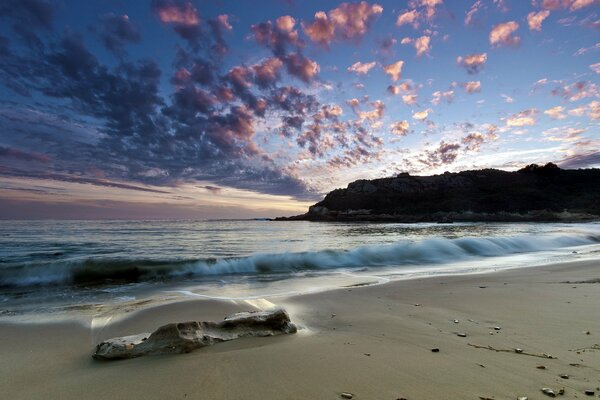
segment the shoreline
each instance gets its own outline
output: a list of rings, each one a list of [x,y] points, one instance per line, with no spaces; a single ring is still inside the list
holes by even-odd
[[[569,350],[591,347],[600,342],[600,322],[597,309],[600,299],[600,283],[565,283],[597,280],[600,276],[600,260],[593,260],[504,270],[493,273],[441,276],[394,281],[381,285],[344,288],[278,299],[277,304],[286,308],[294,321],[302,328],[298,334],[267,338],[242,339],[198,350],[188,354],[144,357],[139,359],[102,363],[90,359],[96,342],[112,337],[151,331],[166,323],[193,320],[218,320],[234,312],[264,308],[272,304],[269,300],[219,301],[204,299],[178,302],[127,313],[125,317],[104,324],[50,323],[0,324],[0,373],[4,376],[0,389],[11,399],[50,398],[206,398],[217,399],[240,398],[258,399],[263,398],[338,398],[341,392],[352,392],[356,399],[379,398],[491,398],[542,397],[540,387],[565,388],[567,398],[584,397],[583,389],[600,387],[600,350],[591,349],[578,353]],[[545,359],[470,347],[468,343],[502,349],[523,348],[526,352],[551,354],[558,359]],[[456,332],[467,333],[466,338],[456,336]],[[559,374],[569,374],[569,379],[560,378]],[[440,353],[430,352],[436,346]],[[536,369],[542,363],[547,369]]]

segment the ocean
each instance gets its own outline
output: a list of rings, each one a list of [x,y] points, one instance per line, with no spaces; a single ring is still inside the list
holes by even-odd
[[[532,266],[587,259],[600,258],[600,223],[572,224],[547,223],[541,224],[466,223],[438,224],[322,223],[301,221],[235,220],[215,220],[211,221],[179,220],[175,221],[0,221],[0,318],[9,319],[106,314],[191,298],[246,299],[275,298],[294,294],[365,285],[380,284],[393,280],[444,274],[482,273],[501,269]]]

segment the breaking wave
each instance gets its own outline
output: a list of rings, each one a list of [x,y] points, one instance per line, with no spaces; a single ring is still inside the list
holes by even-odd
[[[600,235],[559,235],[551,236],[477,237],[466,237],[454,239],[435,238],[414,242],[400,242],[389,245],[363,246],[348,250],[326,250],[322,251],[272,254],[257,254],[246,257],[215,259],[173,260],[94,258],[73,261],[61,260],[15,265],[0,264],[0,287],[13,287],[43,285],[92,285],[176,279],[237,274],[253,275],[268,274],[282,274],[306,271],[331,270],[341,268],[385,267],[409,265],[441,264],[486,257],[498,257],[514,254],[549,250],[600,243]]]

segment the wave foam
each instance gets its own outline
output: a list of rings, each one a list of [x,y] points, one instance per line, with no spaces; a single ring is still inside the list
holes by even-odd
[[[600,236],[587,235],[555,236],[475,237],[466,237],[454,239],[434,238],[416,242],[401,242],[390,245],[363,246],[348,251],[328,250],[312,252],[268,254],[256,254],[248,257],[238,258],[195,260],[96,259],[87,259],[83,261],[58,261],[42,264],[29,264],[0,269],[0,285],[5,287],[62,284],[88,285],[170,279],[186,277],[211,276],[239,274],[255,275],[260,274],[277,274],[316,270],[329,270],[343,268],[354,268],[413,265],[440,264],[485,257],[497,257],[520,253],[533,252],[600,243]]]

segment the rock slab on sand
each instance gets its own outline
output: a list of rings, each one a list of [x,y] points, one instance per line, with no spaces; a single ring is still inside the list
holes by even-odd
[[[290,320],[288,313],[282,307],[269,310],[237,313],[229,316],[220,322],[201,322],[195,321],[176,323],[172,323],[162,326],[152,333],[147,333],[110,339],[98,344],[93,355],[94,359],[123,359],[139,357],[146,355],[170,353],[187,353],[199,348],[243,337],[262,337],[293,333],[297,331],[296,327]]]

